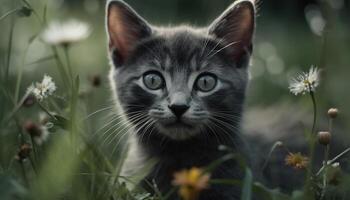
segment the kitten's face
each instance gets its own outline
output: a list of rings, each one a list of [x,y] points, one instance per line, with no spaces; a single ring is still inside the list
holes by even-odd
[[[173,29],[161,29],[151,28],[124,3],[114,1],[115,8],[109,6],[108,24],[110,39],[110,47],[113,64],[112,76],[119,102],[131,123],[136,125],[139,134],[150,134],[154,131],[176,140],[186,139],[201,133],[203,129],[212,130],[225,126],[232,120],[236,121],[240,118],[247,80],[247,65],[251,51],[250,37],[247,41],[244,34],[241,38],[237,38],[241,33],[236,30],[225,30],[225,24],[221,20],[228,20],[232,13],[233,7],[215,22],[209,30],[197,30],[187,27],[180,27]],[[254,8],[249,1],[244,1],[249,3],[247,8]],[[241,18],[241,14],[234,13],[236,18]],[[233,37],[229,41],[224,38],[229,36]],[[116,18],[119,22],[113,22]],[[249,34],[252,34],[252,27]],[[254,10],[249,12],[254,14]]]

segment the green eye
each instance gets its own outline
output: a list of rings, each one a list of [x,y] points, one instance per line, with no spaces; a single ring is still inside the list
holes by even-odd
[[[208,92],[214,89],[217,83],[217,79],[215,75],[209,74],[204,74],[206,75],[202,75],[197,79],[196,84],[197,89],[203,92]]]
[[[164,83],[163,77],[157,72],[148,72],[150,73],[146,73],[143,77],[143,81],[145,86],[149,89],[153,90],[157,90],[163,87]]]

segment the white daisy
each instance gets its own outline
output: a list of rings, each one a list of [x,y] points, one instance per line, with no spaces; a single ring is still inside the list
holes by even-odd
[[[294,95],[303,94],[303,95],[306,93],[315,92],[315,91],[318,86],[320,82],[320,70],[319,70],[315,67],[311,67],[308,73],[304,72],[297,77],[292,79],[290,82],[289,88],[290,92],[294,94]]]
[[[41,35],[41,38],[47,43],[53,45],[67,45],[76,42],[80,41],[87,38],[90,35],[91,31],[90,27],[87,23],[81,22],[77,20],[72,19],[64,23],[58,22],[53,22],[45,29]]]
[[[44,77],[41,83],[37,82],[38,83],[32,84],[29,88],[28,86],[27,92],[33,94],[38,101],[41,101],[49,96],[53,94],[53,93],[57,88],[55,84],[52,80],[52,77],[48,76],[49,75],[44,75]]]

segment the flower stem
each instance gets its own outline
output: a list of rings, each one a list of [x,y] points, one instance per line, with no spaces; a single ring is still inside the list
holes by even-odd
[[[9,11],[0,17],[0,21],[4,19],[12,14],[17,12],[17,11],[21,9],[22,8],[16,8],[14,9]]]
[[[327,177],[328,165],[330,164],[328,164],[330,148],[330,145],[328,144],[325,149],[323,168],[324,168],[323,179],[323,184],[322,191],[320,199],[322,200],[324,197],[326,192],[327,182]],[[330,133],[332,134],[332,123],[333,119],[331,117],[329,120],[329,126],[328,128]]]
[[[55,119],[57,118],[49,112],[51,111],[48,111],[39,101],[38,103],[39,107],[52,118]]]
[[[320,200],[324,199],[325,193],[326,193],[327,183],[327,174],[329,154],[330,145],[327,145],[325,149],[324,159],[323,166],[324,170],[323,177],[323,183],[321,195]]]
[[[312,100],[313,106],[313,112],[314,110],[313,114],[314,113],[313,117],[313,121],[312,132],[310,133],[314,134],[315,132],[316,123],[317,119],[317,106],[315,96],[313,91],[310,91],[310,95]]]
[[[33,170],[35,173],[36,174],[38,174],[37,169],[35,163],[31,157],[29,157],[30,162],[32,166]]]
[[[309,197],[314,198],[315,194],[312,187],[313,172],[313,161],[315,148],[316,142],[316,133],[315,133],[317,118],[317,108],[316,99],[314,93],[311,89],[311,86],[309,86],[309,91],[313,106],[313,123],[310,135],[309,156],[310,160],[307,172],[306,178],[307,178],[305,186],[306,193],[306,197]]]
[[[71,83],[73,86],[73,73],[69,57],[69,45],[67,44],[65,45],[63,45],[65,55],[66,59],[67,66],[70,79],[71,79]]]
[[[34,154],[34,160],[37,161],[37,156],[38,154],[36,148],[35,142],[33,136],[30,136],[32,144],[32,146]]]
[[[9,71],[11,60],[11,55],[13,43],[13,37],[15,25],[15,21],[12,16],[12,18],[10,31],[8,43],[7,56],[6,68],[5,75],[5,81],[8,81]]]
[[[19,161],[21,169],[23,176],[24,181],[27,186],[29,186],[29,182],[26,174],[25,168],[23,162],[24,161]]]
[[[68,84],[66,77],[67,79],[67,75],[68,76],[66,71],[58,54],[57,48],[53,46],[52,45],[52,50],[55,58],[57,67],[59,72],[64,85],[65,85],[65,86],[68,90],[69,88],[67,84]]]

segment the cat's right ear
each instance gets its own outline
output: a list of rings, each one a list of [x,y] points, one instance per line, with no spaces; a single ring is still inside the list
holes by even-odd
[[[113,58],[114,63],[118,65],[123,65],[130,55],[137,43],[144,38],[148,37],[152,34],[152,30],[148,23],[133,10],[129,5],[124,2],[120,0],[112,0],[107,2],[107,9],[106,22],[109,44],[109,50]]]

